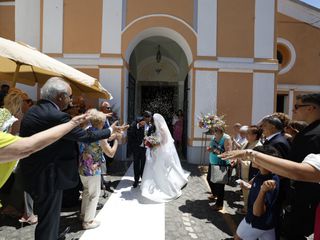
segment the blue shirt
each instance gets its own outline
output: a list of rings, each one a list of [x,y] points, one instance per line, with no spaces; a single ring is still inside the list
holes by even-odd
[[[274,174],[261,175],[260,171],[255,177],[251,188],[249,193],[248,202],[247,214],[245,218],[247,223],[252,225],[252,227],[263,230],[268,230],[274,228],[275,224],[276,213],[277,205],[276,207],[277,198],[279,193],[279,189],[280,181],[278,176]],[[266,206],[266,212],[262,216],[258,217],[253,215],[253,206],[256,199],[260,191],[261,186],[265,180],[275,180],[276,184],[276,188],[272,191],[268,191],[265,195],[264,202]]]

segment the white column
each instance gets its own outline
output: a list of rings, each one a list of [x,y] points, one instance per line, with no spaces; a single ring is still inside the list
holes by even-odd
[[[193,90],[192,89],[196,86],[193,86],[193,81],[194,77],[195,77],[193,73],[193,69],[190,69],[189,73],[188,74],[188,108],[188,124],[187,128],[188,132],[187,131],[188,138],[191,137],[192,132],[192,128],[191,123],[192,123],[191,119],[194,117],[194,113],[191,111],[193,111],[192,106],[192,102],[194,97],[192,93]]]
[[[293,107],[294,103],[294,90],[292,89],[289,90],[289,94],[288,107],[289,105],[288,110],[288,114],[291,119],[293,115],[293,111],[294,105]]]
[[[274,49],[275,15],[275,0],[256,0],[255,7],[255,18],[254,41],[254,58],[273,58],[274,53]]]
[[[124,104],[124,109],[122,109],[121,108],[121,91],[122,85],[121,87],[122,68],[100,68],[100,82],[104,88],[105,88],[112,94],[113,98],[113,99],[108,101],[113,107],[113,111],[116,112],[118,117],[121,118],[121,113],[125,113],[123,115],[123,119],[119,119],[126,121],[127,119],[127,110],[123,110],[127,109],[126,102]],[[126,155],[126,144],[121,144],[123,145],[120,145],[117,152],[115,156],[115,158],[120,160],[124,160],[127,158]],[[127,90],[127,88],[124,89]]]
[[[105,88],[110,92],[114,99],[110,100],[110,104],[114,106],[113,110],[117,112],[117,113],[120,118],[120,114],[123,109],[121,109],[121,76],[122,69],[120,68],[100,68],[100,82],[104,88]]]
[[[101,51],[102,53],[117,54],[121,54],[121,43],[122,21],[122,7],[123,1],[119,0],[103,0],[103,6],[102,29],[102,42]]]
[[[63,0],[43,0],[43,45],[42,43],[44,53],[62,53],[63,49]]]
[[[178,107],[177,105],[178,109],[183,109],[184,92],[184,81],[178,81]]]
[[[31,0],[27,1],[23,0],[16,0],[15,3],[15,40],[23,42],[40,50],[40,0]]]
[[[196,126],[198,122],[198,118],[201,113],[216,113],[217,107],[217,71],[207,70],[196,70],[195,75],[195,103],[194,122]],[[199,128],[195,127],[194,137],[198,138],[201,137],[202,132]]]
[[[30,98],[35,101],[38,100],[37,89],[37,85],[33,86],[26,85],[24,84],[17,83],[16,86],[16,88],[20,89],[28,94],[29,98]]]
[[[274,103],[275,85],[274,87],[275,79],[275,74],[273,73],[254,73],[253,76],[253,82],[252,115],[252,124],[256,124],[265,116],[274,112]]]
[[[129,79],[128,81],[129,75],[129,73],[127,68],[124,68],[123,70],[124,86],[123,85],[124,89],[124,93],[123,97],[124,105],[124,109],[122,109],[123,113],[123,121],[126,122],[127,122],[128,118],[128,85]],[[118,80],[121,81],[121,80],[122,79]],[[121,79],[121,76],[120,77]]]
[[[217,28],[217,0],[198,0],[197,27],[198,30],[197,53],[198,56],[216,56]]]

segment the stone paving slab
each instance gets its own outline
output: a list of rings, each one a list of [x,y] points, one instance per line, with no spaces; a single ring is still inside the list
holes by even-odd
[[[240,195],[234,192],[240,189],[237,187],[226,186],[225,198],[233,198],[226,202],[225,200],[225,206],[223,211],[217,212],[213,211],[209,206],[213,203],[208,200],[209,192],[209,188],[206,182],[205,176],[201,173],[196,165],[190,165],[182,162],[183,167],[187,170],[191,172],[188,185],[183,190],[182,196],[176,200],[166,204],[166,239],[171,240],[182,239],[186,240],[199,239],[226,239],[231,238],[235,230],[235,227],[242,218],[242,216],[235,216],[235,208],[241,206],[241,203],[236,205],[232,204],[235,200],[239,201]]]

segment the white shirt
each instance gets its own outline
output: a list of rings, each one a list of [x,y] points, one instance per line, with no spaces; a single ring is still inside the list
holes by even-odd
[[[310,154],[308,155],[304,158],[303,163],[307,163],[315,168],[319,171],[320,171],[320,154]]]

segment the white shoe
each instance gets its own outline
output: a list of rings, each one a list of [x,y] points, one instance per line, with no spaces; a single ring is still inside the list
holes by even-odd
[[[94,220],[90,222],[83,222],[82,226],[84,230],[92,229],[96,228],[100,226],[100,222],[95,220]]]

